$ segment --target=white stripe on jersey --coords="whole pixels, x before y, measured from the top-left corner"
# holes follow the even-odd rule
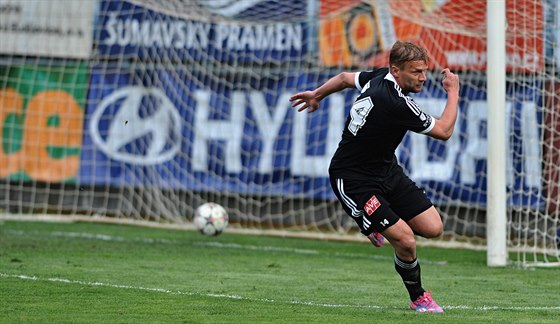
[[[421,112],[422,114],[421,110],[418,105],[414,102],[412,98],[408,96],[404,96],[405,99],[409,108],[417,115],[415,116],[420,116]]]
[[[366,230],[370,227],[371,223],[366,217],[363,217],[362,220],[363,220],[363,224],[364,230]]]
[[[344,188],[343,179],[338,178],[340,179],[337,179],[337,188],[343,201],[348,208],[352,210],[352,216],[354,217],[358,217],[363,215],[363,212],[357,209],[357,204],[349,197],[344,193]]]
[[[407,96],[402,93],[402,90],[394,78],[389,72],[385,77],[385,79],[390,81],[394,83],[394,87],[397,91],[398,95],[404,99],[407,105],[413,112],[416,116],[420,116],[422,112],[418,105],[413,101],[411,97]]]
[[[425,130],[419,133],[423,134],[427,134],[428,133],[434,128],[435,124],[435,118],[431,117],[430,116],[431,121],[430,125]]]
[[[362,88],[359,82],[359,77],[361,72],[357,72],[356,74],[355,72],[355,78],[354,80],[356,88],[361,91],[362,89]]]

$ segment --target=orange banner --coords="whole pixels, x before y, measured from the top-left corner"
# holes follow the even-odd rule
[[[429,52],[431,59],[431,67],[447,67],[457,70],[486,70],[486,0],[451,0],[445,1],[423,0],[380,0],[367,3],[350,0],[343,1],[321,0],[319,34],[320,62],[326,66],[386,66],[388,62],[388,51],[395,40],[408,40],[425,47]],[[507,32],[506,37],[507,57],[506,68],[510,71],[534,72],[544,68],[544,50],[543,9],[542,0],[506,0],[506,14]]]
[[[0,66],[0,75],[9,81],[0,90],[0,125],[2,144],[0,148],[0,177],[12,180],[29,180],[49,182],[62,182],[75,181],[79,173],[83,131],[84,111],[83,107],[87,86],[88,74],[87,65],[68,65],[62,66]]]

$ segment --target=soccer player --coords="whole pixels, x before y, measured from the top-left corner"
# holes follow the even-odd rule
[[[410,42],[397,41],[390,50],[389,67],[357,73],[343,72],[333,77],[314,90],[297,93],[290,98],[293,107],[311,112],[317,109],[321,100],[333,93],[348,88],[356,88],[362,92],[355,101],[346,120],[341,140],[328,168],[333,191],[347,214],[355,220],[361,231],[376,246],[382,246],[385,237],[395,249],[394,266],[409,293],[411,309],[421,312],[444,312],[432,298],[430,292],[424,290],[421,281],[420,265],[417,259],[415,235],[431,238],[439,237],[443,231],[442,219],[423,189],[419,187],[404,173],[395,156],[395,151],[408,130],[442,140],[448,140],[454,131],[459,97],[459,77],[446,68],[441,71],[443,75],[442,85],[447,94],[446,106],[439,119],[424,112],[408,94],[420,92],[425,81],[429,59],[426,50]]]

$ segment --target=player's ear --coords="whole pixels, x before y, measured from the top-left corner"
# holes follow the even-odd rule
[[[391,65],[390,68],[390,72],[393,76],[393,77],[397,78],[399,76],[400,68],[395,65]]]

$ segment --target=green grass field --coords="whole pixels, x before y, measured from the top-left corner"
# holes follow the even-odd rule
[[[487,268],[485,252],[431,248],[419,248],[424,285],[447,312],[443,314],[419,314],[408,309],[406,291],[393,266],[393,250],[389,245],[375,250],[369,243],[326,241],[243,235],[225,234],[213,238],[205,237],[196,232],[89,223],[53,223],[0,221],[0,322],[80,323],[375,323],[421,322],[440,323],[560,323],[560,268],[523,269],[519,268]]]

